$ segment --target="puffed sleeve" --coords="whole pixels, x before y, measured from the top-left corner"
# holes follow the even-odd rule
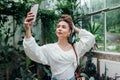
[[[26,55],[32,60],[36,62],[48,65],[49,64],[48,59],[48,53],[47,49],[45,45],[43,46],[38,46],[38,45],[33,37],[31,37],[28,39],[24,38],[23,43],[24,50]]]
[[[78,55],[79,55],[79,57],[83,56],[84,54],[92,48],[95,43],[95,36],[89,32],[84,29],[80,29],[79,34],[78,33],[80,40],[79,41],[75,43],[75,47]]]

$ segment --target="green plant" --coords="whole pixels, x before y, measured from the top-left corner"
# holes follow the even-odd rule
[[[14,80],[38,80],[36,77],[37,74],[33,73],[29,70],[23,70],[23,68],[20,68],[21,78],[17,78]]]
[[[85,27],[87,22],[89,21],[86,21],[90,18],[87,16],[86,18],[85,13],[85,9],[84,8],[87,8],[88,10],[87,4],[86,6],[85,4],[83,9],[83,6],[81,6],[81,0],[77,1],[78,0],[57,0],[58,3],[56,5],[56,11],[60,14],[67,14],[71,15],[74,23],[77,27]],[[79,22],[83,21],[82,22],[82,23]]]
[[[93,34],[94,34],[96,38],[96,42],[102,42],[102,36],[100,34],[102,33],[99,33],[101,29],[100,30],[101,26],[101,25],[94,22],[92,23],[88,23],[88,31],[89,31]]]
[[[27,0],[23,0],[23,2],[20,0],[17,2],[15,2],[11,0],[3,0],[1,1],[0,2],[0,45],[1,43],[0,48],[0,62],[3,62],[0,64],[0,68],[3,67],[4,67],[5,71],[5,79],[8,80],[12,80],[16,78],[14,77],[19,77],[19,74],[21,73],[18,72],[20,67],[24,68],[29,69],[31,65],[31,60],[29,59],[25,56],[22,44],[23,40],[22,42],[22,38],[23,36],[22,35],[24,31],[22,26],[23,22],[23,18],[27,15],[26,14],[29,10],[31,5],[35,3],[35,1],[32,1],[28,2]],[[20,30],[21,34],[20,38],[18,42],[15,42],[15,33],[19,30],[17,29],[22,29]],[[7,26],[4,24],[7,24],[7,22],[11,23]],[[14,18],[10,20],[9,17],[10,17]],[[37,2],[39,1],[43,1],[41,0],[37,0]],[[20,26],[21,26],[21,28],[17,27]],[[13,31],[12,29],[13,27]],[[15,73],[17,74],[14,74]]]
[[[96,67],[94,63],[92,63],[92,58],[94,54],[92,51],[92,47],[91,49],[88,53],[87,51],[87,60],[84,68],[81,68],[81,76],[82,76],[86,78],[86,80],[98,80],[98,76],[97,78],[98,74],[96,70]]]
[[[55,42],[57,39],[55,35],[55,33],[56,23],[59,15],[56,15],[54,10],[50,10],[40,9],[38,13],[38,18],[40,18],[42,23],[41,31],[42,33],[42,39],[41,43],[43,44]],[[48,37],[48,35],[49,35],[49,36]]]
[[[89,23],[88,24],[88,29],[92,34],[96,34],[100,28],[102,26],[98,24],[97,25],[94,21],[93,24]]]

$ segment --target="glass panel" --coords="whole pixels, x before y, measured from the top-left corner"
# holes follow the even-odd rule
[[[104,32],[103,34],[104,30],[104,27],[103,29],[104,24],[103,20],[104,22],[103,15],[104,14],[97,14],[93,16],[93,23],[94,27],[93,25],[94,29],[94,34],[96,38],[96,42],[98,47],[98,50],[104,50]],[[96,28],[96,32],[95,30]]]
[[[112,7],[120,5],[120,0],[106,0],[106,3],[107,7]]]
[[[92,10],[93,11],[99,10],[104,8],[104,0],[91,0]]]
[[[114,10],[107,12],[107,50],[109,51],[116,52],[120,52],[120,18],[119,20],[120,14],[120,9],[115,9],[117,10]]]

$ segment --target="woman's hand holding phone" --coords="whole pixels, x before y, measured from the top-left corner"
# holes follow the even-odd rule
[[[24,23],[26,32],[25,34],[26,38],[30,38],[32,36],[31,33],[31,28],[33,25],[32,21],[34,18],[34,14],[32,12],[28,12],[27,14],[27,18],[26,16]]]
[[[26,17],[24,22],[25,26],[26,29],[30,29],[33,25],[36,19],[38,8],[39,5],[37,4],[33,4],[35,5],[32,5],[30,12],[27,13],[27,17]]]
[[[26,36],[25,34],[26,38],[30,38],[32,36],[31,33],[31,28],[33,25],[36,19],[37,12],[38,8],[38,4],[34,4],[31,8],[30,12],[28,12],[24,22],[26,33],[25,32]]]
[[[26,29],[30,29],[33,25],[33,22],[32,22],[34,18],[34,14],[32,12],[28,12],[27,15],[27,17],[26,17],[24,22],[25,26]]]

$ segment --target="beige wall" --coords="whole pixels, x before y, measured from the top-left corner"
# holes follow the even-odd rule
[[[106,64],[107,72],[107,76],[114,77],[116,73],[118,77],[119,75],[120,77],[120,53],[118,53],[104,52],[96,51],[94,56],[93,61],[97,67],[97,71],[99,71],[101,75],[105,72],[105,66]],[[120,79],[116,79],[119,80],[120,80]]]

